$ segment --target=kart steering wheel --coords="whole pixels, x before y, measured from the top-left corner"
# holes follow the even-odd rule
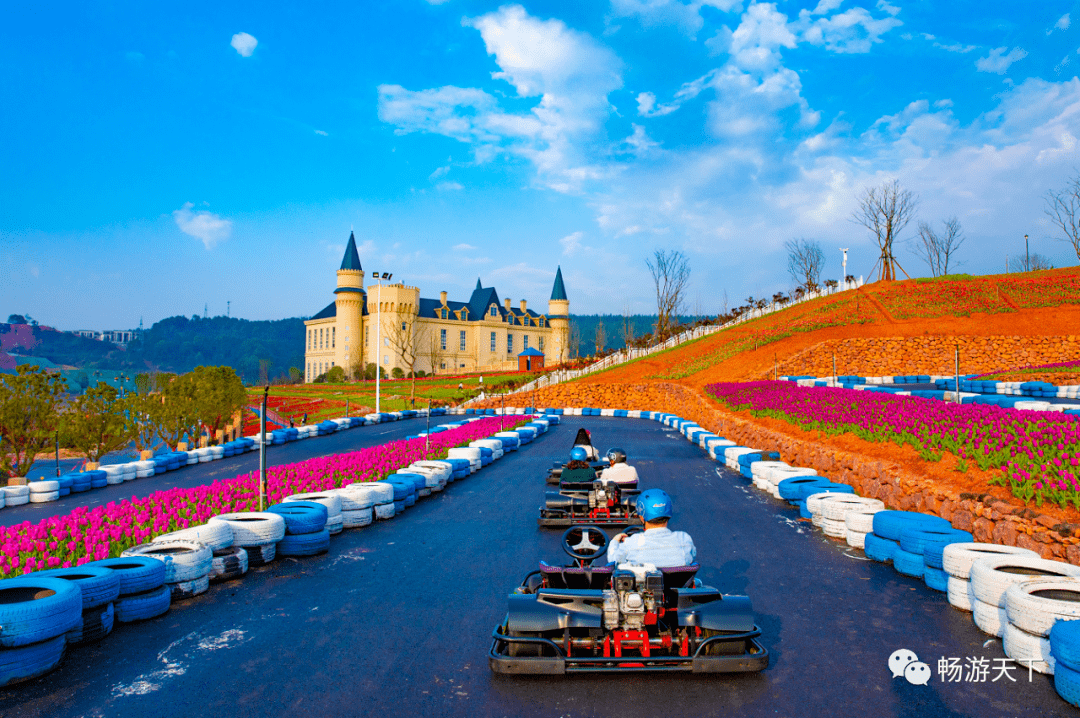
[[[626,537],[629,537],[644,531],[643,527],[639,526],[632,526],[628,528],[622,532]]]
[[[598,557],[605,551],[608,544],[608,538],[605,532],[597,526],[588,525],[573,526],[566,530],[562,537],[563,549],[570,556],[576,560],[584,562],[590,562]]]

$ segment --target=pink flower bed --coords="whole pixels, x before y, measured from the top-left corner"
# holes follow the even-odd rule
[[[194,488],[176,488],[158,492],[141,499],[135,497],[92,509],[78,508],[66,515],[48,518],[36,524],[26,522],[10,527],[0,527],[0,578],[56,567],[68,567],[119,555],[123,550],[148,541],[158,535],[204,523],[212,517],[223,513],[258,510],[258,471]],[[462,445],[528,421],[531,417],[484,418],[457,428],[429,436],[430,446],[425,451],[425,439],[402,440],[330,457],[317,458],[267,469],[267,501],[272,505],[293,494],[330,490],[352,483],[376,481],[415,461],[443,458],[449,448]]]

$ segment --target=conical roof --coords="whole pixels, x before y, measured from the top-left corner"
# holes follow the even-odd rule
[[[559,265],[553,287],[552,293],[550,299],[568,301],[561,272],[561,267]]]
[[[357,250],[354,233],[351,231],[349,239],[340,268],[342,270],[350,270],[363,271]]]
[[[474,291],[477,291],[482,289],[480,278],[478,277],[477,283],[476,287]]]

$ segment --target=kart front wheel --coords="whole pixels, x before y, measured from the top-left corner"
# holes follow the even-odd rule
[[[508,655],[515,658],[522,657],[540,657],[544,655],[545,646],[539,643],[523,642],[507,642]],[[541,634],[537,632],[509,631],[505,634],[511,637],[534,638],[540,638]]]

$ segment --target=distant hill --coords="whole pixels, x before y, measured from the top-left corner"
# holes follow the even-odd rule
[[[604,326],[605,339],[604,350],[618,350],[625,347],[623,328],[624,320],[633,328],[633,334],[636,339],[651,334],[657,319],[657,315],[631,315],[627,317],[620,315],[570,315],[572,326],[576,325],[580,333],[578,356],[588,356],[595,353],[596,345],[596,328],[602,322]],[[691,323],[698,317],[678,316],[679,323]]]

